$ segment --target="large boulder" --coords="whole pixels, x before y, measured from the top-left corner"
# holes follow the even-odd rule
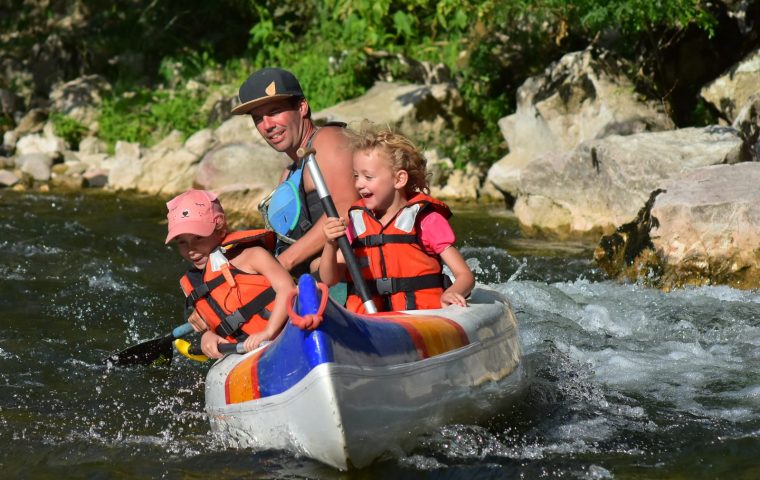
[[[724,74],[703,88],[701,94],[704,99],[716,107],[729,122],[734,122],[742,106],[746,104],[752,95],[760,93],[760,48],[748,55],[740,62]]]
[[[635,222],[619,227],[615,233],[602,239],[594,255],[598,263],[613,277],[630,280],[642,280],[666,289],[688,285],[723,284],[749,289],[760,288],[760,249],[757,242],[760,234],[760,162],[745,162],[740,164],[709,166],[685,172],[661,184]]]
[[[196,186],[225,195],[226,206],[235,210],[244,210],[250,213],[255,212],[259,201],[277,185],[285,167],[289,162],[288,157],[276,153],[269,146],[251,143],[234,143],[220,146],[206,153],[198,165],[193,182]]]
[[[627,135],[648,131],[670,130],[674,127],[673,122],[663,111],[659,102],[644,99],[636,93],[633,85],[624,72],[624,64],[605,52],[588,49],[566,55],[546,69],[543,74],[526,80],[517,92],[517,108],[515,113],[500,120],[499,125],[510,149],[507,155],[491,167],[487,178],[500,190],[515,198],[521,192],[525,168],[543,154],[569,152],[582,142],[612,135]]]
[[[596,237],[602,233],[610,233],[617,226],[632,220],[654,189],[666,179],[703,166],[738,162],[744,159],[743,142],[736,129],[714,126],[621,136],[616,135],[597,140],[587,141],[571,152],[565,154],[551,153],[539,157],[526,168],[523,175],[522,192],[514,206],[515,214],[526,234],[545,233],[559,238],[578,237]]]
[[[318,122],[335,121],[347,122],[351,127],[358,127],[365,119],[377,125],[387,125],[418,139],[438,140],[442,130],[462,128],[463,101],[459,92],[452,84],[446,83],[431,85],[425,85],[378,82],[361,97],[342,102],[313,114],[314,120]]]

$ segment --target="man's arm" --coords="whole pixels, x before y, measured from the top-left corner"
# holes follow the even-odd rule
[[[325,127],[319,131],[313,142],[313,147],[317,150],[316,158],[326,184],[340,216],[346,218],[349,207],[359,198],[353,180],[352,153],[347,144],[347,140],[340,127]],[[325,238],[322,231],[325,220],[323,215],[305,235],[278,256],[278,260],[287,270],[321,252],[325,242]],[[304,171],[304,186],[307,193],[316,189],[308,169]]]

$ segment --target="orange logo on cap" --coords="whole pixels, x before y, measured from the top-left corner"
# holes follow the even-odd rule
[[[265,92],[268,96],[272,96],[276,94],[276,86],[275,81],[273,81],[266,87]]]

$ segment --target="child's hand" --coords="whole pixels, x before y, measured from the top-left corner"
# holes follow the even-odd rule
[[[446,307],[450,305],[458,305],[463,307],[467,307],[466,299],[461,294],[447,290],[442,294],[441,299],[441,303],[442,307]]]
[[[265,341],[271,340],[271,335],[267,332],[263,331],[248,336],[244,343],[244,348],[246,352],[250,352],[260,346]]]
[[[218,349],[218,345],[221,343],[230,343],[226,340],[215,333],[210,331],[206,331],[201,338],[201,350],[207,357],[215,359],[223,357],[222,356]]]
[[[206,323],[198,313],[197,310],[193,310],[193,312],[189,316],[187,320],[192,326],[195,332],[200,332],[207,331],[208,327]]]
[[[331,245],[335,245],[338,238],[345,235],[346,227],[344,219],[340,218],[328,217],[325,223],[323,228],[323,232],[327,240]]]

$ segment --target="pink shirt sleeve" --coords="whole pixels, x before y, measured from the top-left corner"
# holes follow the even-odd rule
[[[437,212],[432,212],[424,214],[419,223],[420,227],[419,238],[426,253],[433,255],[438,255],[455,242],[455,235],[449,223],[442,215]]]

